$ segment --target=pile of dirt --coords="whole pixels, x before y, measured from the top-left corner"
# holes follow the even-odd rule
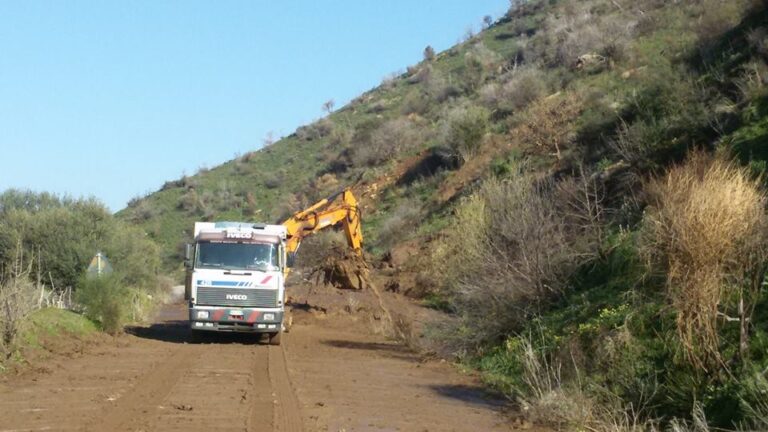
[[[316,284],[322,283],[338,289],[359,291],[370,290],[374,295],[387,327],[392,328],[392,315],[384,303],[378,288],[372,281],[369,266],[364,257],[348,248],[340,247],[334,247],[329,252],[323,262],[311,272],[316,278]]]
[[[370,271],[367,263],[364,258],[348,248],[340,247],[336,246],[331,249],[321,264],[313,269],[311,275],[316,277],[316,282],[332,286],[337,289],[354,290],[364,290],[372,287],[370,279]]]

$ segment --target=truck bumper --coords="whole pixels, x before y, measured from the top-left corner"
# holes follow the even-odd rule
[[[227,307],[203,306],[196,306],[192,305],[189,309],[190,328],[194,330],[228,332],[274,333],[281,331],[284,312],[280,309],[262,309]]]

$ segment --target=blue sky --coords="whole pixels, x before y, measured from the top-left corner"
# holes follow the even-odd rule
[[[380,83],[383,77],[420,60],[424,46],[430,44],[439,51],[454,45],[470,28],[479,29],[483,15],[499,16],[507,8],[508,0],[400,0],[188,1],[0,1],[0,191],[11,187],[99,198],[114,211],[122,209],[130,198],[156,190],[164,181],[195,173],[201,166],[212,167],[245,152],[258,149],[269,132],[278,138],[323,115],[322,102],[334,98],[337,107]]]

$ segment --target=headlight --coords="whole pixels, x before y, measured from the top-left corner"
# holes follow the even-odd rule
[[[273,321],[275,318],[275,314],[273,313],[266,313],[263,315],[263,319],[267,321]]]
[[[197,318],[200,319],[208,319],[209,317],[209,312],[207,311],[198,311],[197,314]]]

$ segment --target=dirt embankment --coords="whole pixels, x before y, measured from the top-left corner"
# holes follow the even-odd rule
[[[502,412],[508,408],[503,401],[487,396],[472,378],[459,374],[454,367],[440,361],[427,361],[401,345],[370,332],[370,323],[377,321],[375,311],[369,315],[349,312],[364,306],[363,292],[358,299],[327,290],[314,292],[294,290],[299,295],[309,294],[310,304],[295,302],[294,323],[281,348],[260,344],[247,335],[221,335],[199,344],[188,341],[184,305],[166,306],[155,324],[134,328],[127,334],[91,347],[83,354],[21,376],[6,377],[0,386],[0,431],[68,430],[89,431],[230,431],[501,431],[513,429]],[[328,305],[312,307],[312,302]]]

